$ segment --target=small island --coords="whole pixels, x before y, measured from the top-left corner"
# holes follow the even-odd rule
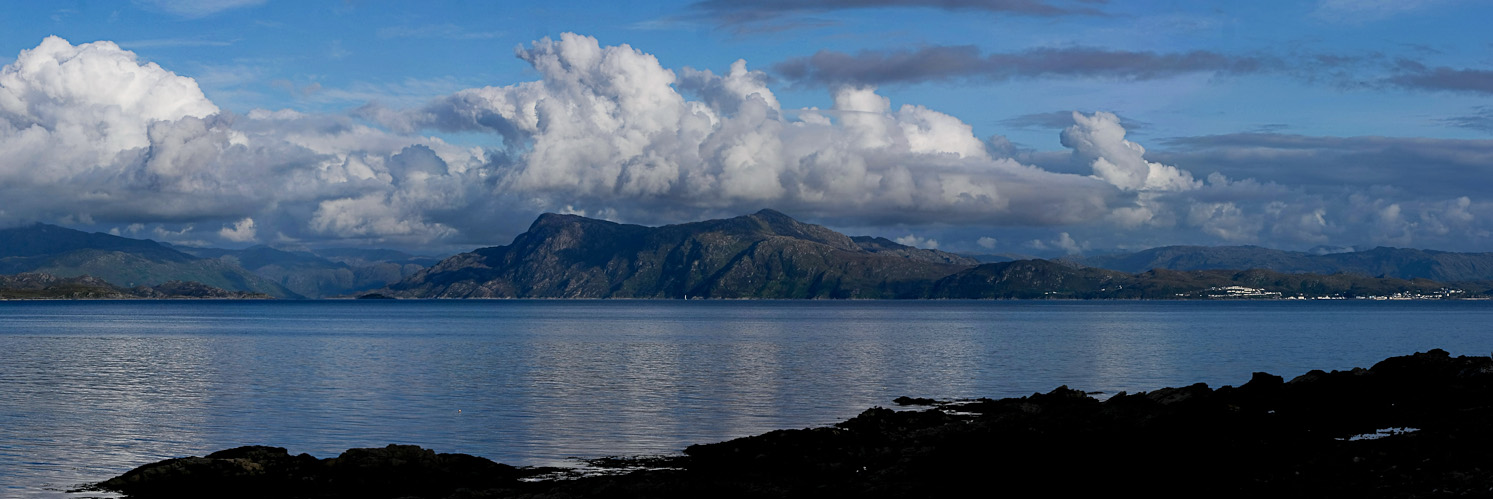
[[[1202,384],[1131,394],[1089,394],[1066,386],[1020,398],[963,400],[896,399],[905,409],[873,408],[832,427],[784,430],[717,443],[689,446],[679,456],[605,458],[588,463],[615,473],[585,474],[558,468],[516,468],[477,457],[406,446],[349,450],[338,457],[321,459],[275,447],[246,447],[148,464],[87,489],[122,493],[134,498],[223,497],[357,498],[658,497],[960,497],[971,493],[1057,496],[1139,494],[1148,497],[1421,497],[1487,495],[1493,479],[1493,359],[1430,350],[1347,371],[1312,371],[1290,380],[1258,372],[1245,384],[1214,389]]]

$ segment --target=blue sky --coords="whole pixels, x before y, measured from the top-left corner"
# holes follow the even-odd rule
[[[1477,1],[1109,2],[1098,0],[890,0],[571,2],[556,6],[485,2],[332,2],[139,0],[132,2],[53,2],[13,5],[0,19],[0,123],[1,224],[45,222],[191,244],[308,246],[361,245],[449,251],[507,242],[541,211],[562,211],[643,224],[672,223],[773,208],[845,231],[947,250],[1038,254],[1089,253],[1172,244],[1254,244],[1289,249],[1403,246],[1493,252],[1493,37],[1486,28],[1493,5]]]

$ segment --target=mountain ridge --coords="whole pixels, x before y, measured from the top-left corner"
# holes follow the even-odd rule
[[[871,252],[848,236],[818,225],[803,223],[774,210],[765,209],[751,215],[653,227],[640,226],[551,213],[540,215],[525,233],[518,235],[510,245],[482,248],[453,257],[379,292],[401,297],[476,297],[653,298],[716,297],[824,298],[890,298],[915,296],[921,283],[961,269],[964,265],[931,262],[907,256],[946,255],[951,262],[963,257],[902,246]]]
[[[1206,296],[1207,289],[1239,286],[1278,296],[1446,295],[1444,282],[1456,283],[1472,295],[1493,291],[1493,253],[1465,253],[1385,247],[1342,253],[1296,252],[1252,246],[1166,246],[1133,253],[1044,260],[1008,255],[1014,260],[992,263],[983,258],[903,245],[884,237],[850,236],[766,208],[750,215],[651,227],[555,213],[541,214],[508,245],[485,247],[439,260],[388,250],[347,248],[326,250],[282,249],[261,245],[242,249],[198,248],[82,231],[44,224],[0,230],[0,274],[43,272],[66,278],[89,275],[125,289],[182,280],[227,290],[296,298],[373,294],[409,298],[992,298],[1150,299]]]
[[[542,214],[509,245],[480,248],[442,261],[376,293],[390,297],[415,298],[917,298],[956,299],[1162,299],[1236,297],[1356,297],[1379,296],[1462,297],[1441,283],[1421,278],[1404,279],[1341,273],[1290,273],[1267,269],[1215,269],[1183,270],[1151,269],[1133,274],[1074,262],[1034,259],[982,264],[966,256],[905,246],[883,238],[844,235],[821,226],[804,223],[770,209],[749,215],[655,227],[617,223],[574,215]],[[1247,253],[1264,248],[1231,249]],[[1239,288],[1233,296],[1225,289]]]
[[[415,262],[422,261],[418,257],[391,250],[342,251],[334,250],[328,252],[339,256],[335,259],[326,257],[315,251],[285,250],[265,245],[258,245],[238,250],[215,248],[177,247],[177,249],[197,257],[220,260],[236,265],[304,297],[313,298],[355,294],[382,287],[407,277],[425,266]],[[377,260],[379,257],[392,258],[396,261]]]

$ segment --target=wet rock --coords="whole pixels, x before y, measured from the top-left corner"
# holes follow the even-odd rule
[[[1171,405],[1190,401],[1200,397],[1205,397],[1212,392],[1205,383],[1197,383],[1186,387],[1168,388],[1164,388],[1149,393],[1147,397],[1163,405]]]
[[[892,400],[894,403],[900,406],[919,405],[917,406],[932,406],[940,403],[939,400],[928,398],[900,396]]]
[[[391,445],[384,448],[351,449],[336,458],[318,459],[307,454],[292,456],[283,447],[247,446],[216,452],[203,457],[178,458],[146,465],[99,484],[96,489],[124,493],[131,497],[154,498],[221,497],[276,497],[299,498],[346,497],[446,497],[462,489],[492,489],[517,484],[517,479],[531,473],[478,457],[460,454],[438,454],[431,450],[409,445]]]
[[[1284,381],[1283,377],[1262,372],[1253,373],[1250,381],[1240,387],[1242,389],[1256,391],[1273,391],[1279,389],[1284,385]]]

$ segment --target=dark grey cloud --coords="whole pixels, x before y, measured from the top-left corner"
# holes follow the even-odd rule
[[[1201,50],[1175,53],[1111,50],[1091,47],[1041,48],[1020,52],[983,54],[976,46],[961,46],[930,46],[915,50],[863,51],[853,55],[836,51],[822,50],[812,56],[789,59],[772,66],[773,71],[784,78],[801,83],[869,85],[959,80],[1000,81],[1025,78],[1071,77],[1128,80],[1148,80],[1198,72],[1253,73],[1280,65],[1272,57],[1236,56]]]
[[[834,11],[877,8],[925,8],[952,11],[969,11],[1011,15],[1043,17],[1104,15],[1095,6],[1107,0],[769,0],[752,2],[735,0],[703,0],[690,5],[688,18],[711,21],[739,32],[778,31],[806,26],[821,26],[830,22],[820,19],[812,19],[808,16]]]
[[[1441,91],[1467,92],[1479,94],[1493,94],[1493,70],[1463,69],[1447,67],[1428,67],[1415,61],[1400,61],[1399,66],[1400,74],[1389,77],[1387,81],[1391,84],[1411,89]]]
[[[1267,179],[1280,184],[1330,188],[1359,188],[1384,187],[1400,191],[1409,196],[1439,197],[1473,195],[1493,191],[1493,140],[1467,140],[1385,137],[1325,137],[1272,133],[1238,133],[1233,134],[1172,138],[1161,142],[1163,147],[1149,149],[1147,156],[1166,163],[1187,165],[1194,173],[1205,174],[1216,171],[1229,177]]]
[[[1201,72],[1236,74],[1268,73],[1285,76],[1311,84],[1333,85],[1344,90],[1382,90],[1395,88],[1429,92],[1450,91],[1493,96],[1493,70],[1429,65],[1407,58],[1396,59],[1380,54],[1291,53],[1284,55],[1267,53],[1231,54],[1205,50],[1181,52],[1126,51],[1092,47],[1035,48],[1016,52],[986,53],[974,45],[935,45],[913,49],[865,50],[853,54],[825,49],[808,56],[785,59],[770,68],[778,77],[802,85],[874,85],[961,81],[995,82],[1041,78],[1092,78],[1127,81],[1143,81]]]

